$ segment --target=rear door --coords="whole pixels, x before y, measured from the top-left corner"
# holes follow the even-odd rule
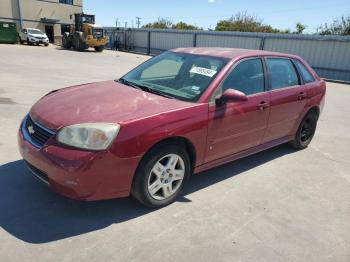
[[[249,58],[238,63],[219,86],[212,98],[212,101],[209,106],[208,139],[208,144],[206,154],[206,162],[208,162],[225,157],[256,146],[260,144],[267,126],[267,122],[269,113],[269,95],[266,91],[265,85],[266,81],[264,70],[264,65],[261,58]],[[220,96],[223,92],[230,88],[241,91],[247,95],[248,101],[232,103],[230,102],[219,105],[215,105],[215,97]]]
[[[297,70],[291,59],[280,57],[268,57],[265,59],[269,75],[270,82],[269,86],[270,90],[270,114],[267,129],[263,141],[263,143],[269,142],[274,140],[292,135],[292,131],[302,112],[306,104],[307,95],[305,86],[303,85]]]

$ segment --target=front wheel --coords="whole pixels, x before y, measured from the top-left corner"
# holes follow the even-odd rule
[[[27,44],[31,46],[34,44],[29,40],[29,39],[28,37],[27,40]]]
[[[311,142],[314,136],[316,130],[318,119],[318,115],[314,113],[310,112],[305,116],[300,125],[294,140],[291,143],[292,147],[299,150],[307,148],[308,146]]]
[[[94,47],[95,51],[98,52],[102,52],[104,50],[104,46],[102,45],[103,46],[98,46]]]
[[[190,175],[191,169],[191,163],[187,152],[181,146],[171,143],[164,143],[156,147],[147,154],[141,162],[135,175],[135,176],[132,188],[132,195],[140,202],[144,205],[150,207],[157,208],[165,206],[173,202],[179,195]]]

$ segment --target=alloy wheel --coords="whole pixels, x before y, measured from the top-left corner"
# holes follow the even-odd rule
[[[179,155],[175,154],[169,154],[164,156],[157,161],[153,167],[149,175],[148,182],[148,191],[151,197],[157,200],[164,200],[169,198],[174,195],[181,186],[184,179],[185,173],[185,164],[183,159]]]

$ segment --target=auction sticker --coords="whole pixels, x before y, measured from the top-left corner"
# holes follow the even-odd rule
[[[213,77],[217,72],[217,71],[210,69],[199,67],[193,67],[190,71],[190,73],[198,74],[210,77]]]

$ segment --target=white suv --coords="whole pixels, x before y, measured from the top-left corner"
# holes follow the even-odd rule
[[[28,45],[39,44],[43,44],[46,46],[50,45],[49,44],[49,40],[46,34],[39,30],[40,29],[27,28],[20,31],[19,36],[20,43],[22,44],[26,41]]]

